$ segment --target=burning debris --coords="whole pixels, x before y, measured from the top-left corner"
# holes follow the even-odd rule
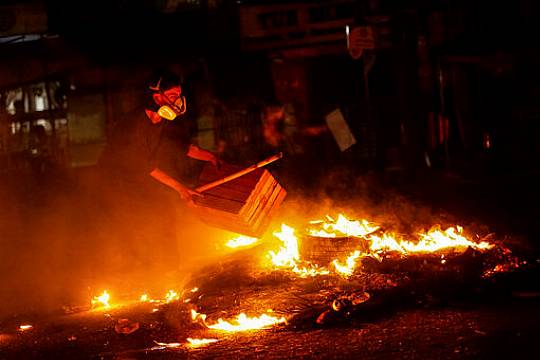
[[[144,351],[164,351],[187,352],[211,346],[215,343],[235,338],[242,332],[252,336],[258,331],[271,331],[278,328],[298,329],[329,326],[342,323],[365,322],[376,318],[379,314],[406,306],[415,306],[432,302],[439,297],[451,297],[489,283],[496,274],[520,268],[524,264],[511,251],[496,241],[492,235],[472,237],[460,226],[443,229],[439,227],[409,235],[386,231],[385,226],[365,220],[350,220],[341,214],[334,218],[329,216],[322,220],[308,223],[307,228],[298,230],[284,223],[268,238],[261,239],[241,237],[231,239],[228,243],[237,245],[218,261],[197,271],[182,288],[170,289],[160,298],[146,291],[136,299],[125,304],[144,311],[133,311],[111,302],[113,296],[106,290],[91,300],[91,309],[107,309],[103,320],[107,329],[125,339],[151,336],[144,345]],[[19,333],[32,329],[32,325],[20,325]],[[174,336],[163,329],[174,325]],[[80,333],[74,339],[81,339]]]

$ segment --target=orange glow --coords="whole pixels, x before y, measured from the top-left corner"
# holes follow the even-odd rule
[[[171,302],[179,299],[179,295],[173,290],[169,290],[165,297],[166,304]]]
[[[328,221],[319,220],[310,222],[313,225],[322,226],[322,229],[308,229],[308,233],[312,236],[321,237],[326,237],[330,238],[347,236],[362,237],[374,232],[380,227],[366,220],[356,221],[347,219],[343,214],[339,214],[337,221],[327,215],[326,217]]]
[[[232,248],[236,248],[248,246],[256,243],[260,239],[241,235],[229,240],[226,244],[227,247]]]
[[[102,295],[94,297],[92,301],[92,306],[99,307],[109,308],[110,306],[109,302],[110,300],[110,296],[106,290],[105,290]]]
[[[188,344],[189,347],[194,348],[203,346],[213,343],[220,341],[217,339],[207,339],[203,338],[201,339],[191,338],[187,338]]]
[[[361,254],[359,250],[356,250],[348,257],[346,261],[346,265],[343,265],[339,263],[337,259],[333,260],[332,264],[333,264],[337,273],[343,277],[347,278],[351,276],[353,274],[356,267],[356,261],[360,256]]]
[[[141,302],[150,302],[149,296],[147,294],[143,294],[143,296],[142,294],[139,300]]]
[[[20,325],[19,327],[19,331],[23,332],[26,331],[30,330],[34,327],[31,325],[25,324],[27,325]]]
[[[208,328],[221,331],[228,332],[237,332],[254,330],[265,329],[282,323],[286,323],[286,319],[283,317],[279,318],[271,316],[264,314],[258,317],[249,317],[244,313],[240,313],[233,322],[233,323],[225,321],[219,318],[217,323],[213,325],[208,325]]]

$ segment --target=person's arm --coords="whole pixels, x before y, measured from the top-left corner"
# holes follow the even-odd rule
[[[190,145],[189,148],[187,155],[192,158],[198,160],[211,162],[214,166],[219,166],[219,161],[217,157],[211,152],[207,150],[201,148],[195,145]]]
[[[190,189],[173,178],[158,168],[154,168],[150,173],[150,177],[151,176],[158,181],[168,186],[176,191],[180,194],[181,198],[191,204],[193,195],[201,195],[195,191]]]

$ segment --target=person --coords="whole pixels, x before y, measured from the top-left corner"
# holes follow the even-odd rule
[[[190,122],[183,118],[187,108],[186,100],[182,93],[179,76],[169,70],[158,70],[151,78],[148,86],[151,96],[151,102],[144,110],[147,120],[139,126],[139,140],[144,149],[148,166],[148,174],[154,179],[176,191],[182,199],[191,204],[194,195],[201,195],[191,188],[195,182],[196,171],[192,160],[209,162],[219,167],[219,159],[211,152],[201,148],[191,141]]]

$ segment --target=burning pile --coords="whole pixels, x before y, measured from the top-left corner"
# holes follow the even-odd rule
[[[509,250],[485,237],[473,239],[459,226],[444,228],[436,227],[409,236],[385,230],[383,226],[366,220],[350,220],[340,213],[335,219],[327,215],[324,220],[311,221],[306,229],[299,231],[285,224],[272,234],[273,241],[239,236],[226,242],[225,246],[235,253],[230,253],[217,264],[204,268],[183,291],[169,290],[161,300],[155,300],[145,293],[139,298],[139,304],[148,304],[154,314],[161,312],[162,308],[177,307],[185,317],[186,328],[189,332],[182,342],[156,342],[150,350],[195,349],[213,344],[234,333],[267,329],[286,324],[296,326],[326,324],[363,313],[376,313],[376,306],[387,307],[397,301],[401,305],[409,301],[417,304],[421,292],[432,292],[438,288],[461,289],[464,283],[475,283],[500,271],[506,271],[521,264]],[[105,291],[92,301],[92,307],[109,311],[111,296]],[[136,331],[140,325],[136,323],[128,331]]]
[[[430,254],[440,254],[442,264],[446,263],[445,256],[461,254],[470,249],[481,251],[491,250],[496,246],[485,241],[474,242],[464,236],[462,227],[458,226],[442,230],[438,227],[434,227],[427,232],[418,234],[414,242],[390,232],[383,232],[379,226],[366,220],[358,221],[350,221],[340,213],[336,221],[327,215],[327,221],[320,220],[311,222],[312,227],[308,228],[301,245],[295,230],[283,223],[280,231],[273,234],[284,244],[277,253],[270,251],[268,255],[273,265],[279,269],[288,269],[301,277],[327,275],[332,271],[338,275],[348,278],[357,270],[361,259],[367,258],[376,259],[382,261],[387,258],[400,258]],[[302,261],[300,249],[304,249],[303,253],[310,259]],[[328,257],[329,254],[337,257]]]
[[[211,280],[210,272],[198,279],[202,289],[191,303],[199,309],[208,309],[207,315],[192,309],[192,321],[200,324],[209,331],[218,331],[225,333],[263,329],[286,323],[298,325],[298,322],[313,319],[312,323],[323,324],[333,317],[349,314],[365,304],[378,303],[380,299],[397,298],[404,302],[406,292],[426,284],[425,279],[432,286],[437,275],[433,270],[449,269],[450,273],[464,273],[456,268],[473,257],[485,276],[493,269],[493,263],[480,256],[494,252],[510,254],[509,250],[487,241],[488,237],[480,238],[474,241],[466,235],[463,228],[459,226],[443,229],[436,227],[412,236],[406,236],[384,231],[381,226],[366,220],[350,220],[341,214],[335,220],[328,215],[325,220],[312,221],[304,232],[299,232],[286,224],[282,224],[279,230],[273,233],[276,245],[264,253],[264,272],[254,270],[242,272],[246,264],[246,258],[239,258],[237,262],[221,263],[215,279]],[[249,247],[249,257],[256,258],[253,244],[261,244],[261,240],[239,237],[228,242],[236,249]],[[235,313],[240,315],[229,316],[224,321],[221,316],[217,320],[209,321],[210,316],[215,319],[217,314]],[[385,264],[391,264],[395,271],[380,271]],[[467,271],[472,282],[482,278]],[[409,264],[414,271],[403,270],[403,264]],[[511,257],[497,258],[504,263],[508,263]],[[243,276],[248,277],[244,283],[238,280]],[[275,310],[261,310],[270,306]],[[226,284],[233,279],[229,288]],[[332,258],[327,254],[338,255]],[[411,280],[412,273],[417,277]],[[246,312],[253,314],[247,317]]]

